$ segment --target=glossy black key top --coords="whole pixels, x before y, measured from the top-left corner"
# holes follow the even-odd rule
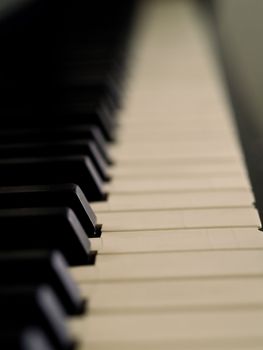
[[[81,265],[90,263],[90,242],[77,218],[72,210],[68,208],[18,208],[14,209],[0,209],[0,251],[27,250],[60,250],[63,254],[70,265]]]
[[[107,166],[97,147],[95,142],[91,140],[65,140],[67,141],[56,142],[52,141],[48,142],[36,143],[37,142],[29,143],[5,144],[0,145],[0,159],[17,158],[22,157],[39,157],[62,156],[79,155],[84,156],[88,156],[91,160],[93,162],[94,166],[101,177],[103,181],[108,181],[110,178],[106,170]]]
[[[89,204],[85,196],[80,187],[75,184],[64,184],[60,185],[43,185],[0,187],[0,209],[15,208],[49,207],[67,207],[72,209],[80,222],[88,237],[99,237],[101,234],[101,225],[97,224],[96,216]]]
[[[21,330],[9,331],[4,331],[0,329],[0,349],[17,350],[55,350],[53,346],[51,345],[49,340],[47,336],[44,331],[36,327],[28,327]]]
[[[38,327],[46,333],[55,349],[70,350],[74,348],[74,342],[66,325],[66,321],[64,311],[59,301],[51,288],[44,285],[37,288],[24,288],[14,287],[4,288],[0,287],[0,317],[1,331],[7,333],[18,332],[29,326],[33,326]]]
[[[60,142],[64,141],[77,140],[92,140],[95,142],[98,149],[101,155],[107,164],[113,164],[106,150],[106,142],[102,134],[98,128],[94,126],[70,126],[72,127],[48,128],[33,128],[3,129],[3,127],[0,131],[0,144],[32,143]]]
[[[65,310],[69,315],[74,315],[83,313],[85,309],[85,301],[81,296],[78,288],[76,284],[73,280],[68,270],[68,265],[63,256],[59,251],[15,251],[17,252],[4,253],[0,253],[0,273],[1,277],[0,284],[0,288],[4,286],[38,286],[44,284],[51,286],[56,295],[59,299]]]
[[[78,156],[64,156],[62,157],[21,158],[17,158],[0,160],[0,182],[2,186],[39,185],[52,184],[75,183],[80,187],[89,201],[100,201],[106,199],[106,194],[103,190],[103,184],[91,161],[88,157]]]

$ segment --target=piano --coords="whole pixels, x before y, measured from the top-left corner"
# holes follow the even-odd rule
[[[114,350],[148,349],[220,350],[262,350],[263,292],[263,236],[260,229],[263,205],[261,151],[260,91],[259,70],[260,46],[247,39],[261,21],[250,22],[253,14],[260,19],[260,1],[226,0],[214,1],[176,0],[112,1],[108,2],[29,0],[2,1],[0,8],[0,117],[0,348],[16,350]],[[248,48],[245,56],[240,41],[240,32]],[[246,62],[251,64],[251,72],[243,70]],[[243,20],[234,25],[237,14]]]

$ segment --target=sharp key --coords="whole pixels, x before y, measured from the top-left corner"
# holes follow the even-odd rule
[[[89,157],[93,163],[95,168],[101,177],[103,181],[109,181],[110,178],[106,170],[106,164],[98,150],[95,142],[91,140],[65,140],[67,141],[56,142],[52,141],[48,142],[36,143],[24,143],[10,144],[0,145],[0,159],[17,158],[22,157],[40,157],[81,155]]]
[[[88,237],[98,237],[101,233],[101,225],[97,225],[97,219],[85,196],[80,187],[75,184],[64,184],[60,185],[50,185],[26,186],[0,187],[0,209],[15,208],[21,208],[26,207],[30,208],[37,207],[68,207],[72,209],[80,222]]]
[[[78,288],[71,276],[68,270],[68,265],[62,254],[58,251],[15,251],[17,252],[4,253],[0,253],[0,264],[1,286],[14,286],[18,285],[25,286],[38,286],[43,283],[52,287],[52,288],[61,302],[67,313],[71,315],[81,314],[85,309],[85,301],[81,296]]]
[[[54,347],[51,345],[47,335],[46,336],[45,332],[38,327],[28,327],[21,330],[8,332],[4,331],[4,332],[0,330],[0,349],[17,350],[54,350]]]
[[[4,288],[0,287],[0,310],[1,308],[0,318],[1,328],[3,332],[17,332],[29,326],[35,326],[41,328],[48,336],[53,346],[57,349],[69,350],[73,348],[74,342],[66,325],[66,321],[64,311],[59,301],[51,288],[44,285],[37,288],[28,288],[14,287]]]
[[[72,127],[48,128],[34,128],[6,129],[0,130],[0,144],[4,145],[8,144],[27,143],[35,143],[56,142],[80,140],[92,140],[95,142],[98,149],[105,162],[108,164],[113,164],[106,150],[106,142],[100,130],[95,126],[70,126]]]
[[[74,183],[80,186],[89,201],[96,201],[105,200],[106,195],[102,187],[103,185],[99,176],[89,158],[81,156],[65,156],[63,157],[23,158],[3,160],[0,160],[0,182],[3,186],[38,185],[53,184]]]
[[[77,218],[72,210],[68,208],[63,207],[59,208],[32,208],[0,209],[0,225],[1,229],[0,236],[0,246],[2,251],[23,250],[49,249],[53,250],[56,249],[61,251],[70,265],[78,265],[87,264],[91,262],[90,247],[90,242]]]

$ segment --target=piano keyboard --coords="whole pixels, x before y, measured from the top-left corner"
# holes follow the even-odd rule
[[[92,207],[103,224],[101,239],[92,239],[92,247],[98,251],[95,266],[73,268],[72,273],[83,293],[89,300],[89,314],[69,322],[73,332],[81,341],[80,349],[210,349],[261,349],[263,341],[261,326],[262,320],[262,258],[263,236],[259,230],[260,222],[253,204],[253,197],[229,104],[209,33],[209,22],[202,10],[193,1],[146,1],[137,24],[137,30],[133,45],[130,79],[119,121],[118,142],[111,147],[111,153],[116,162],[111,171],[112,179],[108,186],[109,197],[106,202],[93,203]]]
[[[23,105],[9,105],[8,88],[15,97],[21,87],[12,84],[13,75],[5,88],[0,85],[4,97],[0,110],[9,116],[0,132],[0,230],[2,235],[0,257],[0,348],[21,350],[114,350],[149,349],[219,350],[262,349],[263,293],[263,239],[261,227],[234,120],[215,50],[208,16],[199,2],[192,0],[147,0],[139,2],[129,55],[127,84],[121,105],[119,99],[124,86],[125,58],[124,37],[128,36],[125,23],[131,21],[132,1],[119,8],[119,15],[108,5],[103,17],[105,33],[89,12],[87,22],[80,16],[82,7],[80,1],[78,11],[66,6],[66,16],[77,15],[69,25],[69,41],[62,51],[66,56],[61,74],[52,87],[47,105],[30,127],[35,110],[45,99],[40,98],[30,106],[27,92],[35,94],[32,82],[37,83],[33,73],[25,85]],[[99,42],[85,34],[86,26],[93,30]],[[12,118],[15,114],[20,124],[12,131]],[[42,118],[52,105],[49,117]],[[93,11],[101,11],[95,4]],[[62,76],[64,85],[58,85]],[[79,39],[80,29],[85,30]]]

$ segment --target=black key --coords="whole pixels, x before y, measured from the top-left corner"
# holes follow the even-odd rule
[[[65,156],[61,157],[24,158],[0,160],[0,182],[2,186],[44,185],[49,184],[54,184],[75,183],[80,187],[89,201],[100,201],[106,199],[106,194],[103,190],[102,185],[103,185],[92,163],[88,157],[78,156]]]
[[[96,163],[97,165],[97,170],[101,177],[104,181],[109,181],[111,180],[111,176],[105,171],[103,170],[106,169],[107,165],[110,165],[114,163],[106,153],[103,157],[102,154],[101,150],[100,152],[98,145],[94,142],[92,141],[91,140],[89,144],[92,152],[91,152],[94,156],[94,160],[91,155],[90,157],[91,159],[94,163],[96,167]],[[105,159],[106,156],[106,161]]]
[[[0,349],[17,350],[55,350],[53,346],[51,345],[49,340],[44,331],[39,328],[35,327],[28,327],[22,330],[14,331],[4,332],[0,330]]]
[[[90,263],[90,242],[77,218],[72,210],[68,208],[21,208],[17,209],[0,209],[0,246],[2,251],[23,250],[60,250],[63,254],[70,265],[81,265]]]
[[[108,181],[110,178],[106,170],[106,164],[99,151],[97,147],[95,142],[91,140],[65,140],[67,141],[56,142],[28,143],[6,144],[0,145],[0,159],[26,157],[45,157],[56,156],[75,155],[88,156],[91,160],[93,162],[94,166],[101,177],[103,181]]]
[[[103,106],[95,107],[91,107],[87,97],[81,95],[81,93],[73,98],[77,91],[72,91],[69,96],[63,97],[63,103],[58,102],[59,107],[54,107],[56,111],[51,112],[49,116],[44,118],[26,119],[26,116],[22,116],[19,120],[15,120],[16,127],[27,127],[44,128],[48,127],[52,124],[54,127],[58,128],[66,126],[68,127],[75,126],[97,126],[107,141],[114,141],[114,134],[116,123],[111,116],[111,106],[109,101],[109,107]],[[14,122],[12,115],[16,113],[16,112],[12,110],[10,111],[5,111],[6,119],[2,123],[2,127],[10,128]]]
[[[4,129],[0,130],[0,144],[32,143],[60,142],[64,141],[85,140],[87,141],[92,140],[95,142],[98,149],[105,162],[108,164],[112,164],[112,161],[107,153],[106,148],[106,142],[103,136],[98,128],[94,126],[81,126],[76,127],[72,126],[71,127],[51,128],[41,128],[13,129]]]
[[[85,309],[85,301],[81,296],[78,288],[68,271],[68,266],[62,254],[57,251],[22,251],[20,252],[0,253],[0,273],[1,277],[0,284],[0,288],[4,286],[37,286],[44,284],[51,286],[68,314],[74,315],[83,313]]]
[[[102,100],[109,99],[113,104],[113,109],[119,107],[120,103],[120,91],[121,85],[117,78],[119,74],[119,68],[115,61],[108,60],[102,59],[94,61],[95,60],[83,60],[79,59],[75,59],[75,61],[69,61],[65,62],[63,66],[64,73],[61,82],[62,86],[68,86],[72,89],[73,88],[83,88],[87,95],[92,92],[104,99]],[[110,116],[114,118],[114,115]]]
[[[71,89],[67,89],[62,98],[63,103],[59,103],[57,115],[53,122],[53,124],[55,120],[55,125],[76,125],[74,126],[83,125],[93,125],[97,126],[107,141],[114,141],[114,134],[116,126],[116,122],[112,116],[113,112],[112,102],[110,100],[106,103],[105,99],[99,98],[97,103],[94,103],[94,97],[89,98],[88,94],[87,89],[83,88],[77,88],[75,87]]]
[[[0,316],[1,332],[12,333],[20,332],[24,328],[31,326],[39,327],[41,329],[47,334],[52,344],[56,349],[67,350],[73,349],[74,345],[74,342],[67,328],[64,311],[60,303],[51,288],[43,285],[43,286],[36,288],[20,288],[16,287],[12,288],[0,288]]]
[[[0,209],[15,208],[21,208],[25,207],[29,208],[38,207],[68,207],[72,209],[80,222],[87,236],[92,237],[99,237],[101,234],[101,225],[97,225],[96,217],[85,196],[81,189],[76,184],[64,184],[60,185],[52,185],[24,186],[18,187],[14,186],[10,187],[0,187]]]
[[[94,136],[94,140],[96,140],[96,144],[98,149],[104,160],[108,165],[113,165],[114,163],[114,162],[111,158],[106,150],[106,141],[98,128],[93,127],[92,130],[92,135]],[[76,128],[76,132],[78,129],[79,128]]]

